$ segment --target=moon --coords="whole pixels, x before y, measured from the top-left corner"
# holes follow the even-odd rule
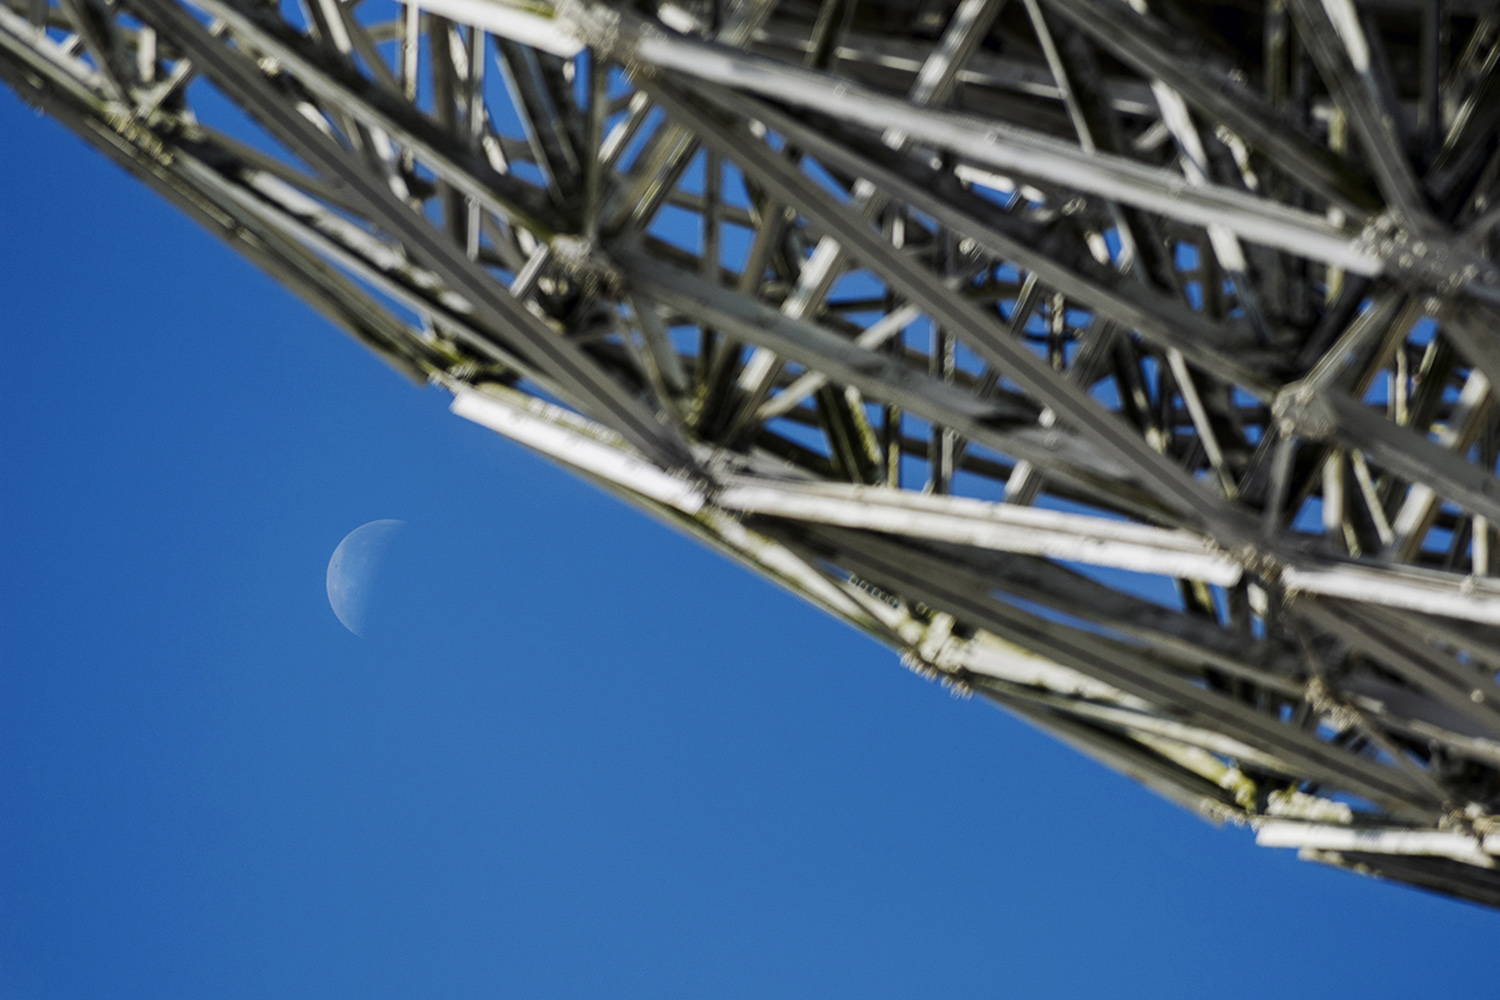
[[[352,530],[337,546],[329,562],[327,572],[327,591],[330,604],[339,621],[354,635],[363,638],[366,614],[376,576],[394,535],[407,524],[404,520],[378,519]]]

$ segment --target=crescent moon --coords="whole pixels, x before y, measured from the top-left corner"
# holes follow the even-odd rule
[[[363,638],[366,614],[375,578],[394,534],[407,524],[404,520],[378,519],[352,530],[337,546],[329,562],[327,572],[327,592],[331,607],[340,622],[352,633]]]

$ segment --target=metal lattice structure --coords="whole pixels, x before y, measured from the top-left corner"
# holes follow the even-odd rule
[[[146,182],[403,371],[453,391],[455,411],[535,448],[679,526],[900,651],[910,667],[992,700],[1204,817],[1250,824],[1263,844],[1298,847],[1313,859],[1500,906],[1500,538],[1500,271],[1500,6],[1466,0],[409,0],[0,0],[0,78]]]

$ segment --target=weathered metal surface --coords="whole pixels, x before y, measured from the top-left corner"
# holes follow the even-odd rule
[[[987,697],[1204,817],[1254,826],[1263,845],[1492,905],[1500,905],[1500,601],[1495,528],[1500,519],[1500,236],[1500,12],[1494,4],[1406,0],[1245,0],[1232,4],[1121,0],[637,0],[286,0],[0,0],[0,80],[123,165],[409,375],[449,388],[456,412],[522,442],[652,511],[896,649],[911,668]],[[254,126],[220,120],[211,90],[248,114]]]

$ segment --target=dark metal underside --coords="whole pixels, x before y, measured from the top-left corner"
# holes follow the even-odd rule
[[[1490,905],[1500,905],[1500,537],[1500,275],[1495,264],[1500,214],[1500,7],[1442,0],[913,0],[639,0],[363,0],[0,0],[0,79],[120,163],[410,376],[448,387],[457,412],[521,441],[680,526],[898,650],[911,668],[992,700],[1204,817],[1253,825],[1262,844]]]

